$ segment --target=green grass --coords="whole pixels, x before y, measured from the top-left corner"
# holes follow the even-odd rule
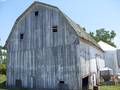
[[[100,86],[100,90],[120,90],[120,85],[115,85],[117,86]]]

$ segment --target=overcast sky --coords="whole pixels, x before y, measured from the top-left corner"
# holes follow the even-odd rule
[[[120,11],[120,0],[36,0],[39,1],[53,5],[58,7],[59,8],[74,21],[87,29],[87,32],[94,31],[97,29],[101,28],[105,28],[107,30],[114,30],[117,34],[116,38],[114,40],[118,47],[119,49],[120,47]],[[1,40],[0,44],[4,45],[5,42],[9,34],[14,23],[16,19],[28,6],[34,2],[34,0],[0,0],[0,34]]]

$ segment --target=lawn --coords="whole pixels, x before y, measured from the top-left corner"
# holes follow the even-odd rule
[[[120,90],[120,85],[115,85],[117,86],[100,86],[100,89],[98,90]]]

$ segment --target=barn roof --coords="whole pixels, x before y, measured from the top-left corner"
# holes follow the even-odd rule
[[[114,51],[118,49],[110,45],[103,41],[99,41],[98,43],[101,48],[105,51]]]
[[[16,20],[14,25],[11,31],[7,40],[5,44],[5,48],[6,46],[6,45],[10,37],[10,36],[14,29],[17,23],[26,13],[28,11],[37,4],[37,5],[41,5],[46,6],[50,8],[53,8],[58,10],[64,15],[68,22],[74,29],[79,37],[85,40],[89,43],[90,43],[95,46],[102,51],[103,51],[97,43],[87,32],[82,29],[84,28],[82,28],[77,24],[73,21],[66,15],[58,8],[55,6],[54,6],[40,2],[36,1],[28,7]]]
[[[91,35],[86,32],[87,31],[82,30],[84,29],[82,28],[68,17],[69,16],[65,16],[69,22],[70,24],[74,29],[79,37],[85,40],[98,48],[102,51],[103,51],[96,41],[90,36]]]

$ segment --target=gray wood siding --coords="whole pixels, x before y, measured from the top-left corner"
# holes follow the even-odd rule
[[[103,52],[102,52],[94,47],[94,46],[91,45],[86,43],[85,41],[81,40],[80,40],[78,45],[76,46],[77,48],[77,60],[78,72],[77,76],[78,74],[78,84],[81,86],[82,86],[82,79],[88,76],[89,78],[89,89],[93,90],[93,85],[96,85],[96,80],[99,80],[100,78],[99,73],[100,72],[96,70],[99,70],[104,67],[103,61],[104,62]],[[93,77],[95,73],[95,79],[93,83]],[[79,88],[83,89],[81,87]]]
[[[32,10],[18,22],[16,26],[14,31],[11,36],[9,42],[7,46],[8,50],[8,57],[7,76],[7,80],[8,86],[15,86],[16,80],[22,80],[22,86],[24,87],[51,88],[56,88],[59,81],[62,80],[68,85],[69,89],[78,89],[81,87],[78,83],[79,81],[78,76],[79,68],[77,64],[76,39],[79,39],[78,38],[75,32],[71,26],[67,23],[67,21],[60,11],[59,11],[55,9],[47,8],[40,6],[42,7],[37,7]],[[56,25],[58,26],[58,32],[52,32],[52,26]],[[24,32],[24,36],[23,40],[20,40],[20,34]],[[35,11],[39,11],[39,15],[35,17],[34,13]]]

